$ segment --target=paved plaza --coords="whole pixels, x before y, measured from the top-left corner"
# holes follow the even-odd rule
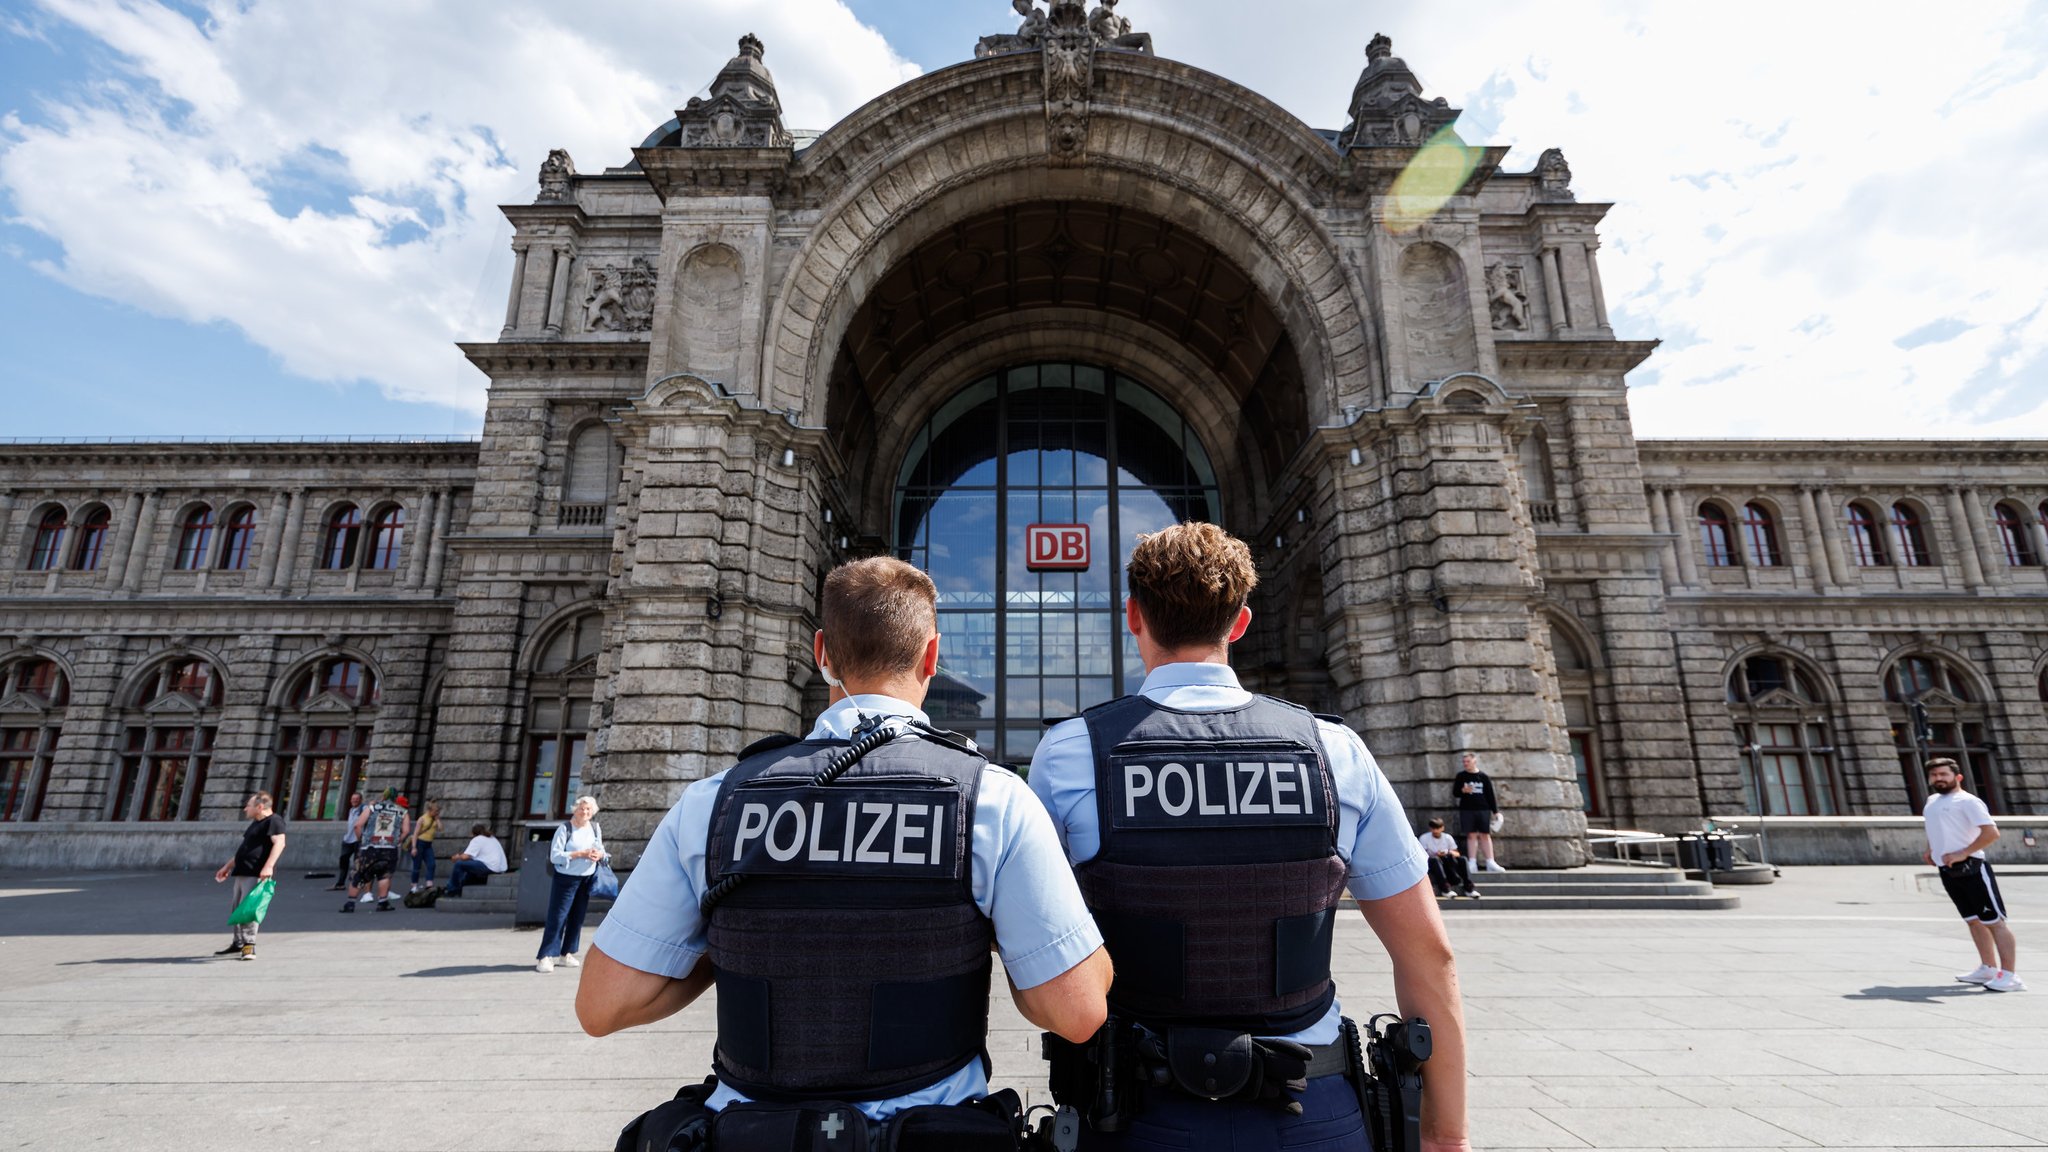
[[[0,1148],[502,1150],[608,1149],[620,1124],[707,1070],[713,1013],[708,1000],[663,1026],[598,1041],[579,1032],[570,1013],[577,972],[532,972],[537,937],[486,917],[407,911],[339,916],[324,881],[287,880],[251,964],[204,957],[226,942],[226,892],[200,873],[60,874],[0,872]],[[2001,996],[1954,983],[1951,974],[1974,965],[1964,932],[1924,869],[1811,867],[1745,893],[1741,910],[1722,913],[1523,913],[1458,907],[1451,916],[1472,1028],[1473,1145],[1478,1149],[1835,1148],[2048,1148],[2048,967],[2037,967],[2036,992]],[[1337,942],[1346,1007],[1363,1014],[1388,1003],[1387,963],[1358,917],[1346,915]],[[999,1083],[1037,1083],[1036,1034],[1000,1002],[991,1043]],[[2013,874],[2005,884],[2028,956],[2048,945],[2024,917],[2048,905],[2048,874]]]

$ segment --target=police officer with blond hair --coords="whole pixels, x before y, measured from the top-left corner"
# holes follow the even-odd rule
[[[1029,776],[1031,788],[1054,817],[1116,966],[1109,1027],[1082,1049],[1048,1037],[1055,1095],[1092,1123],[1079,1137],[1080,1148],[1369,1148],[1365,1105],[1373,1092],[1329,970],[1334,919],[1347,889],[1389,954],[1401,1015],[1426,1019],[1435,1050],[1421,1066],[1420,1147],[1427,1152],[1466,1151],[1462,1018],[1452,952],[1426,880],[1426,864],[1398,800],[1359,737],[1344,725],[1242,688],[1228,663],[1229,645],[1246,634],[1256,573],[1248,547],[1212,524],[1184,523],[1144,537],[1129,557],[1127,623],[1148,673],[1139,691],[1060,724],[1038,745]]]
[[[867,1149],[870,1134],[900,1152],[991,1152],[1015,1148],[1021,1124],[1014,1092],[989,1097],[985,1044],[992,948],[1001,954],[1017,1008],[1036,1025],[1079,1042],[1105,1019],[1110,966],[1049,818],[1016,774],[988,763],[969,740],[933,728],[920,708],[939,663],[934,584],[922,571],[893,558],[872,558],[843,566],[827,576],[814,652],[832,701],[804,739],[772,738],[745,750],[733,768],[691,785],[663,821],[596,936],[576,998],[579,1021],[595,1037],[667,1018],[717,985],[715,1078],[634,1122],[621,1137],[621,1148],[699,1147],[707,1138],[721,1152],[818,1147]]]

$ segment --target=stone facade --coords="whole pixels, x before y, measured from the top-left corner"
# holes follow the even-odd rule
[[[1790,804],[1781,729],[1800,736],[1802,802],[1873,815],[1911,810],[1895,725],[1920,701],[1983,756],[2008,811],[2045,804],[2048,444],[1636,443],[1624,380],[1655,346],[1613,337],[1597,266],[1603,204],[1578,200],[1561,151],[1526,173],[1503,170],[1504,147],[1468,147],[1383,37],[1372,43],[1343,130],[1313,130],[1256,94],[1160,55],[1125,19],[1061,0],[961,63],[888,92],[821,135],[785,127],[762,45],[750,36],[712,85],[617,167],[581,174],[565,151],[546,158],[534,203],[509,207],[516,267],[500,338],[462,347],[492,381],[481,443],[0,447],[0,662],[59,664],[70,686],[62,708],[33,693],[0,700],[0,724],[62,732],[33,771],[43,821],[108,818],[153,669],[184,656],[209,661],[225,691],[157,693],[148,706],[202,708],[215,742],[205,783],[179,820],[219,819],[276,770],[294,714],[353,701],[293,686],[346,655],[378,677],[368,776],[444,798],[450,822],[547,823],[577,775],[604,803],[610,839],[631,850],[681,791],[762,734],[796,728],[822,699],[808,659],[820,575],[843,558],[897,548],[897,480],[934,413],[974,378],[1033,362],[1082,361],[1143,381],[1206,448],[1226,525],[1256,544],[1265,577],[1238,663],[1248,682],[1348,718],[1419,814],[1437,808],[1461,752],[1478,753],[1511,809],[1502,853],[1516,864],[1578,864],[1587,822],[1673,829],[1752,805]],[[181,565],[182,518],[198,503],[256,509],[249,566]],[[1917,509],[1926,548],[1880,565],[1852,555],[1849,504]],[[408,511],[399,555],[332,566],[334,508]],[[82,533],[92,507],[109,511],[104,554],[88,572],[36,542],[51,508]],[[1886,681],[1915,656],[1950,679],[1887,699]],[[2006,554],[1999,519],[2017,511],[2030,552]],[[1771,546],[1745,549],[1757,507],[1771,513]],[[1730,548],[1713,552],[1709,507],[1727,512]],[[1760,687],[1732,706],[1730,678],[1747,667]]]

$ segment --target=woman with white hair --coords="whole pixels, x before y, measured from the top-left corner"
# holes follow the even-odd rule
[[[551,843],[550,856],[554,874],[545,925],[537,959],[536,971],[552,972],[558,960],[567,967],[580,967],[577,953],[594,877],[599,863],[609,856],[603,845],[601,829],[593,820],[598,811],[597,800],[587,795],[579,798],[572,808],[569,822],[558,828]]]

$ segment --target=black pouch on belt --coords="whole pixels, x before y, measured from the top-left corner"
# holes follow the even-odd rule
[[[961,1105],[931,1105],[908,1108],[889,1119],[882,1147],[885,1152],[1018,1152],[1023,1126],[1021,1101],[1014,1091],[1007,1089]]]
[[[614,1152],[695,1152],[708,1147],[710,1122],[714,1114],[704,1106],[716,1087],[716,1077],[708,1077],[701,1084],[686,1086],[671,1100],[637,1117],[623,1129],[615,1145]]]
[[[839,1102],[810,1102],[795,1104],[751,1102],[732,1104],[718,1113],[711,1123],[712,1147],[720,1152],[862,1152],[869,1148],[870,1121],[858,1108]]]
[[[1177,1028],[1168,1029],[1166,1044],[1168,1066],[1176,1086],[1192,1095],[1213,1099],[1231,1097],[1243,1091],[1251,1080],[1254,1064],[1253,1039],[1249,1034],[1221,1029]]]

